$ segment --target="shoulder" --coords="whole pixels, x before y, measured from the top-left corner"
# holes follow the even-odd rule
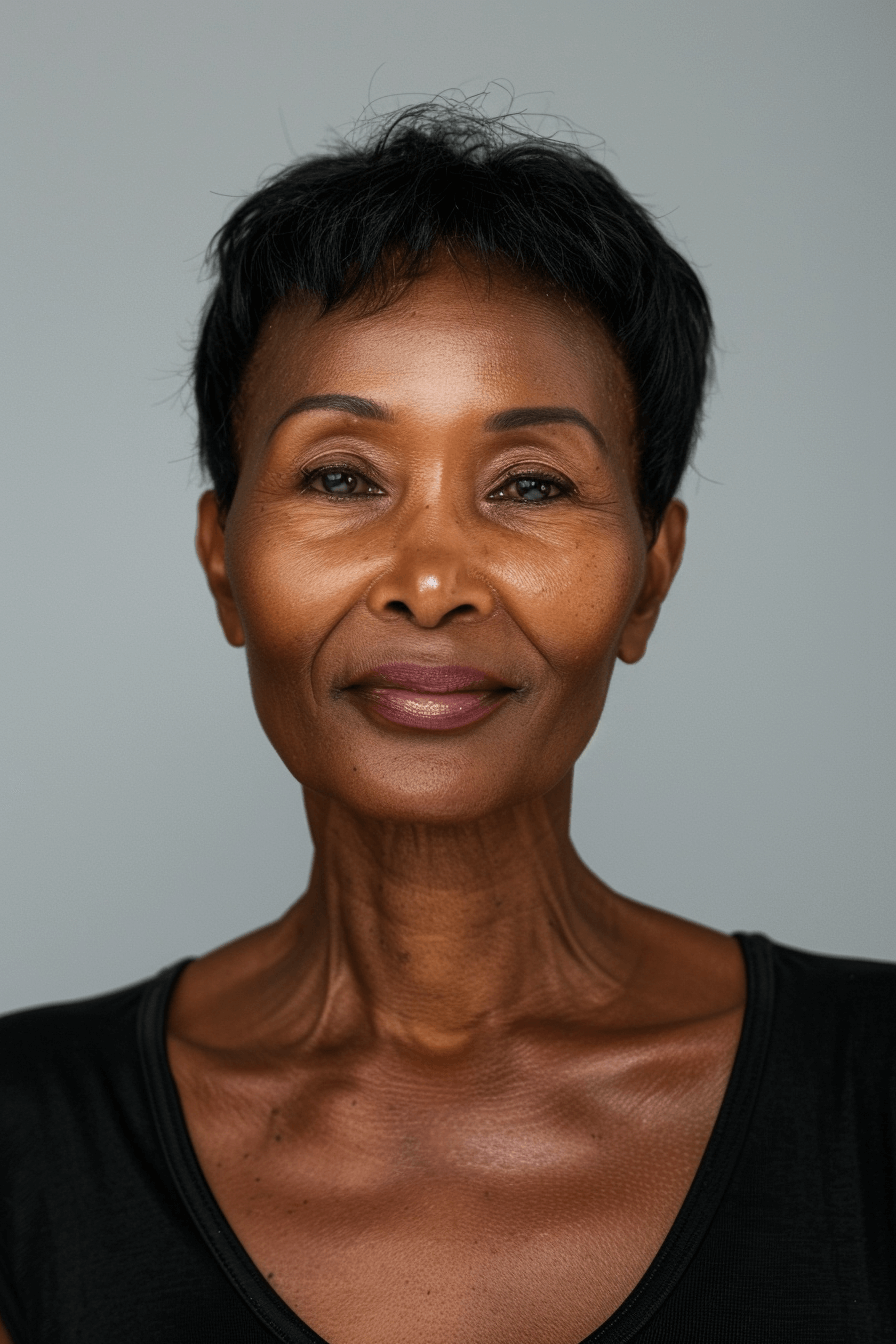
[[[896,963],[867,959],[826,955],[788,946],[754,935],[757,941],[763,942],[770,952],[776,980],[787,990],[796,990],[811,998],[862,1014],[877,1007],[896,1006]]]
[[[56,1191],[56,1203],[69,1209],[73,1200],[86,1198],[85,1191],[111,1190],[133,1166],[133,1153],[140,1152],[144,1166],[148,1154],[155,1152],[154,1128],[141,1045],[141,1014],[154,1000],[154,990],[164,993],[173,975],[165,971],[158,977],[99,997],[29,1009],[0,1017],[0,1260],[4,1244],[26,1235],[26,1225],[48,1190]]]
[[[160,1190],[170,1192],[168,1169],[157,1135],[140,1042],[155,1019],[150,1012],[170,983],[174,972],[94,998],[33,1008],[0,1017],[0,1313],[6,1316],[21,1338],[55,1337],[60,1312],[75,1310],[65,1296],[72,1284],[95,1285],[88,1291],[103,1307],[105,1286],[96,1277],[108,1277],[110,1245],[138,1265],[142,1243],[159,1215]],[[34,1325],[44,1314],[53,1327]]]
[[[789,1036],[805,1055],[825,1059],[830,1066],[869,1075],[883,1073],[891,1083],[896,1076],[896,964],[876,960],[824,955],[779,944],[755,935],[747,940],[770,969],[775,1036]]]
[[[65,1059],[72,1051],[95,1051],[119,1036],[123,1023],[132,1017],[139,999],[149,981],[97,997],[36,1007],[0,1016],[0,1081],[24,1069],[28,1071],[51,1060]]]
[[[124,1084],[140,1070],[137,1032],[140,1010],[155,986],[162,986],[170,977],[170,971],[156,977],[101,996],[27,1009],[0,1016],[0,1128],[6,1130],[11,1123],[27,1124],[29,1116],[39,1110],[45,1125],[48,1118],[78,1107],[87,1094],[102,1086],[106,1091],[115,1080]]]

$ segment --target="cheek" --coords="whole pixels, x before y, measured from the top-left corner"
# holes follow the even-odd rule
[[[359,582],[355,567],[343,556],[322,558],[315,547],[297,543],[294,526],[277,521],[272,509],[270,518],[240,520],[232,531],[228,525],[227,568],[245,634],[248,663],[256,701],[266,698],[266,692],[281,693],[286,683],[289,701],[307,700],[310,693],[309,673],[317,650],[354,601]]]
[[[323,564],[312,548],[296,545],[294,534],[286,543],[282,527],[267,524],[237,531],[228,547],[228,569],[245,636],[246,656],[253,702],[260,722],[274,749],[291,773],[302,783],[319,782],[318,748],[323,740],[330,740],[326,699],[315,693],[315,662],[331,631],[351,604],[351,575],[340,571],[340,564]]]
[[[552,546],[524,546],[502,567],[501,584],[512,617],[564,682],[568,679],[579,686],[590,680],[604,681],[615,660],[619,641],[644,579],[644,552],[639,530],[621,527],[610,529],[589,524],[569,531]]]

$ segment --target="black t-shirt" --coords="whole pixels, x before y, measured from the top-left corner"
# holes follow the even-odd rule
[[[590,1334],[587,1344],[885,1344],[896,1342],[896,966],[818,956],[774,945],[760,935],[740,935],[749,977],[743,1033],[723,1104],[693,1185],[669,1234],[644,1277],[611,1319]],[[259,1344],[321,1340],[282,1301],[251,1262],[223,1218],[193,1154],[164,1049],[165,1010],[179,966],[148,982],[101,998],[18,1013],[0,1020],[0,1315],[16,1344]]]

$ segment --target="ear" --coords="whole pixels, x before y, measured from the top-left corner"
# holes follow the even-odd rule
[[[225,555],[224,517],[214,492],[208,490],[200,498],[198,506],[198,517],[195,543],[198,556],[205,573],[209,587],[215,600],[219,621],[230,644],[238,648],[245,644],[245,638],[226,568]]]
[[[662,605],[681,562],[684,550],[687,519],[687,509],[682,501],[675,499],[669,504],[654,542],[647,554],[645,576],[640,594],[623,632],[617,655],[625,663],[635,663],[643,657]]]

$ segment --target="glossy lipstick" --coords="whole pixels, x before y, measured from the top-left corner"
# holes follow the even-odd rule
[[[490,714],[509,694],[511,688],[497,683],[480,669],[464,666],[439,666],[396,663],[382,665],[373,670],[369,683],[356,687],[372,705],[380,716],[401,726],[442,731],[468,726]]]

